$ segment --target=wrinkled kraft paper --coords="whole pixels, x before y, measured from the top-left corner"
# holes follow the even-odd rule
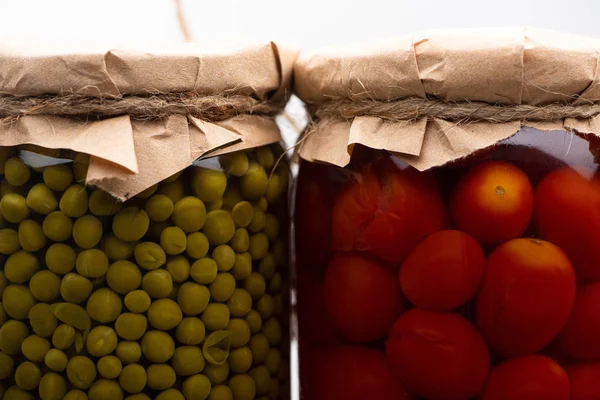
[[[307,103],[317,105],[331,99],[370,99],[383,101],[413,97],[435,97],[447,102],[480,101],[495,104],[522,104],[541,105],[555,103],[574,104],[600,101],[600,40],[529,28],[442,31],[435,31],[377,43],[364,43],[345,48],[334,48],[301,54],[295,67],[295,92]],[[390,122],[376,117],[364,116],[349,121],[341,120],[321,124],[303,139],[298,153],[303,159],[343,166],[348,165],[355,144],[390,151],[419,170],[426,170],[466,156],[512,136],[524,125],[543,130],[570,130],[582,134],[600,135],[600,116],[587,120],[570,119],[537,123],[515,121],[507,123],[473,123],[461,124],[435,119],[400,122]]]
[[[243,94],[284,106],[290,93],[292,69],[298,53],[292,50],[284,50],[269,42],[262,44],[212,52],[194,45],[183,45],[163,51],[144,52],[117,50],[93,52],[70,47],[66,50],[38,46],[0,44],[0,93],[18,96],[32,96],[67,92],[106,97],[134,94],[163,93],[193,91],[206,95]],[[174,115],[164,120],[154,121],[142,121],[123,116],[90,122],[52,116],[25,116],[10,124],[0,124],[0,146],[35,145],[50,149],[67,149],[91,155],[86,183],[102,188],[120,200],[125,200],[192,164],[195,159],[279,142],[280,138],[279,130],[271,119],[252,115],[244,115],[217,122],[203,121],[190,116]]]

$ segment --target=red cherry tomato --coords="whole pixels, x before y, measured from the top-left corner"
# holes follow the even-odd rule
[[[431,174],[418,172],[411,168],[401,169],[388,159],[369,165],[359,177],[340,192],[334,206],[332,223],[333,245],[336,250],[347,251],[366,251],[388,262],[396,264],[401,263],[418,242],[427,235],[445,227],[446,220],[443,202],[437,185]]]
[[[512,164],[501,161],[491,161],[479,165],[472,169],[457,185],[451,197],[451,214],[458,228],[472,236],[484,245],[496,245],[510,239],[521,236],[526,230],[530,222],[533,208],[533,192],[528,177],[518,168]]]
[[[556,246],[548,242],[535,239],[513,239],[496,248],[489,256],[484,280],[476,300],[476,322],[492,351],[503,357],[512,357],[528,355],[538,351],[551,342],[559,333],[568,319],[575,301],[576,281],[573,266],[564,252]]]
[[[565,367],[570,379],[571,395],[570,400],[593,400],[600,399],[600,362],[596,361],[594,362],[578,363],[565,366]]]
[[[350,340],[357,342],[364,342],[373,341],[384,337],[395,320],[402,313],[402,299],[398,281],[390,271],[377,262],[355,255],[336,254],[327,268],[324,287],[325,303],[326,309],[337,331]]]
[[[588,360],[596,359],[600,358],[600,282],[595,282],[582,286],[578,290],[574,307],[567,323],[558,341],[561,349],[564,354],[572,358]]]
[[[316,349],[312,354],[311,360],[309,381],[304,396],[305,400],[364,400],[368,399],[387,400],[407,400],[406,392],[398,380],[393,374],[389,364],[383,352],[374,349],[349,346]]]
[[[570,400],[570,388],[568,375],[558,364],[548,357],[537,355],[531,355],[524,357],[510,359],[492,368],[484,391],[479,400]]]
[[[486,381],[490,366],[489,354],[483,339],[475,327],[462,317],[456,314],[423,310],[414,308],[408,311],[399,318],[391,329],[389,338],[386,342],[386,354],[396,373],[409,391],[429,400],[460,400],[469,399],[480,394]]]
[[[559,246],[569,255],[576,269],[578,279],[582,281],[600,279],[600,247],[597,240],[600,235],[600,186],[597,181],[587,179],[571,168],[560,168],[547,175],[540,183],[536,189],[535,196],[535,214],[534,218],[537,231],[545,238]]]
[[[402,291],[406,298],[418,307],[422,308],[442,311],[456,308],[466,303],[476,292],[480,285],[484,275],[486,260],[483,252],[476,240],[463,232],[451,230],[435,232],[423,240],[409,255],[403,264],[400,271],[400,280]]]

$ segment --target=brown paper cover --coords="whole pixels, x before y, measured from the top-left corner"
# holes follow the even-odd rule
[[[575,104],[582,102],[600,102],[600,40],[530,28],[495,28],[440,31],[432,31],[396,39],[301,53],[295,68],[295,91],[302,100],[315,106],[332,99],[368,99],[386,101],[410,97],[435,98],[448,102],[476,101],[508,105],[543,105],[552,103]],[[524,125],[546,130],[567,129],[586,134],[600,135],[600,119],[580,120],[569,119],[539,123],[519,122],[496,124],[479,122],[463,124],[433,119],[408,122],[392,122],[375,117],[364,116],[316,129],[303,139],[299,152],[304,159],[344,166],[349,162],[354,143],[391,151],[419,170],[428,169],[468,155],[513,135]]]
[[[0,93],[15,96],[33,96],[49,94],[75,93],[101,97],[194,91],[204,95],[237,94],[247,95],[263,101],[271,101],[283,107],[289,95],[293,65],[297,55],[296,50],[279,48],[271,42],[243,46],[208,48],[190,44],[175,46],[168,49],[133,50],[117,49],[92,49],[74,44],[31,45],[22,43],[0,44]],[[201,121],[196,118],[177,115],[161,121],[137,121],[126,115],[92,122],[73,119],[45,116],[27,116],[18,119],[16,123],[0,124],[0,146],[12,146],[30,144],[53,149],[68,149],[91,154],[87,182],[102,188],[122,200],[129,198],[167,177],[190,165],[198,157],[215,155],[276,142],[280,139],[278,128],[268,117],[242,115],[219,122]]]

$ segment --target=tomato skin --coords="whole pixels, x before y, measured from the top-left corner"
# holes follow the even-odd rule
[[[587,180],[572,168],[566,167],[555,170],[544,177],[536,189],[535,196],[535,208],[534,219],[536,228],[541,236],[561,247],[570,257],[576,269],[578,279],[583,282],[593,280],[600,279],[600,247],[597,240],[600,235],[600,184],[595,180]]]
[[[462,317],[456,314],[431,311],[413,308],[402,315],[391,328],[389,338],[386,342],[386,354],[399,378],[405,385],[408,391],[430,400],[458,400],[469,399],[480,394],[485,384],[490,367],[490,357],[483,339],[475,327]]]
[[[324,287],[325,307],[337,331],[350,340],[357,342],[368,342],[383,338],[387,333],[390,327],[403,310],[401,293],[399,284],[392,272],[378,262],[357,255],[341,254],[336,254],[330,263],[326,273]]]
[[[534,239],[514,239],[499,246],[489,255],[484,280],[476,299],[476,323],[486,340],[491,350],[502,357],[514,357],[528,355],[540,350],[554,339],[565,325],[573,308],[576,294],[576,280],[573,266],[564,252],[556,246],[548,242]]]
[[[560,348],[565,355],[576,359],[589,360],[600,358],[600,282],[593,282],[580,287],[578,291],[574,307],[569,319],[558,340],[558,344]]]
[[[474,238],[462,232],[453,230],[446,230],[433,233],[423,240],[417,246],[409,255],[403,264],[400,271],[400,282],[402,291],[406,298],[418,307],[428,309],[441,311],[454,309],[464,304],[475,295],[483,279],[486,262],[484,254],[480,246]]]
[[[304,398],[308,400],[363,400],[367,399],[388,400],[407,400],[407,395],[405,390],[394,375],[384,353],[378,350],[353,346],[341,346],[317,349],[312,353],[309,378],[308,386]]]
[[[526,231],[530,222],[533,210],[533,191],[527,175],[517,167],[510,163],[502,161],[491,161],[479,165],[470,170],[460,181],[451,195],[450,207],[452,217],[458,229],[471,235],[483,245],[492,246],[520,236]]]
[[[538,355],[532,355],[504,361],[492,368],[484,391],[479,400],[570,400],[570,389],[569,378],[565,370],[550,358]]]
[[[567,365],[565,367],[570,379],[571,393],[571,400],[595,400],[600,399],[600,362],[596,361],[597,362],[590,362]]]
[[[401,169],[388,158],[367,166],[357,179],[346,186],[339,194],[334,205],[332,223],[332,242],[334,249],[342,251],[364,251],[393,264],[399,265],[419,241],[430,233],[443,229],[447,223],[444,206],[438,185],[431,174],[419,172],[412,168]]]

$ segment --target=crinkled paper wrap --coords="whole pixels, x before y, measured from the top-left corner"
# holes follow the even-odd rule
[[[147,52],[119,50],[100,51],[71,48],[66,49],[41,46],[0,44],[0,93],[16,96],[34,96],[48,94],[74,93],[106,97],[134,94],[164,93],[194,91],[201,94],[214,95],[233,93],[247,95],[263,101],[271,101],[283,107],[289,95],[293,65],[297,54],[292,50],[278,48],[273,42],[214,52],[193,45],[182,45],[166,50]],[[119,199],[125,200],[192,164],[195,159],[274,143],[280,140],[279,129],[270,118],[252,115],[244,115],[217,122],[203,121],[190,116],[174,115],[164,120],[152,121],[141,121],[125,116],[87,122],[75,119],[47,116],[25,116],[10,124],[0,124],[0,146],[12,146],[30,144],[51,149],[66,149],[91,154],[87,182],[107,191]]]
[[[331,99],[370,99],[383,101],[413,97],[433,97],[449,102],[475,101],[509,105],[529,104],[542,106],[551,103],[576,104],[583,102],[600,102],[600,40],[529,28],[511,29],[480,29],[449,31],[434,31],[383,42],[363,44],[302,54],[295,67],[295,91],[302,100],[315,106]],[[463,157],[512,136],[524,125],[544,130],[572,130],[582,134],[600,135],[600,117],[584,120],[569,119],[539,123],[524,123],[520,121],[496,124],[479,122],[464,124],[435,119],[400,122],[392,122],[372,116],[364,116],[348,121],[331,121],[318,125],[302,142],[299,153],[303,159],[344,166],[348,164],[355,144],[391,151],[419,170],[426,170]]]

